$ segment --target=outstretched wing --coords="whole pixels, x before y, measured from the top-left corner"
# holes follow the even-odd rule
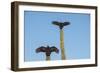
[[[51,22],[55,25],[58,25],[59,27],[59,22],[55,21]]]
[[[36,53],[41,52],[45,52],[46,47],[40,46],[42,47],[40,47],[36,49]]]
[[[63,25],[65,26],[70,24],[70,22],[64,22]]]
[[[54,46],[51,46],[53,47],[49,47],[51,48],[51,52],[54,52],[59,53],[59,49]]]

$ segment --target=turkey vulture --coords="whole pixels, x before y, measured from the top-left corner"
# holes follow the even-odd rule
[[[43,52],[46,54],[46,57],[50,56],[52,52],[60,53],[59,52],[59,50],[54,46],[50,47],[48,46],[46,47],[42,46],[36,49],[36,53]]]
[[[62,22],[64,23],[56,21],[55,21],[51,22],[55,25],[59,26],[60,30],[61,29],[65,26],[70,24],[70,22]]]

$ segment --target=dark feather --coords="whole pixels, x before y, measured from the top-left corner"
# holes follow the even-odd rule
[[[36,50],[37,54],[39,52],[45,52],[46,47],[40,46],[42,47],[37,48]]]
[[[52,23],[59,26],[59,22],[55,21],[52,22]]]
[[[69,22],[65,22],[63,23],[64,27],[65,25],[69,25],[71,23]]]
[[[51,46],[53,47],[49,47],[51,48],[51,52],[54,52],[59,53],[58,47],[57,49],[55,46]]]

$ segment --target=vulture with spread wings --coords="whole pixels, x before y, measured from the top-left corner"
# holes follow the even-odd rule
[[[52,52],[54,52],[59,53],[59,49],[54,46],[50,47],[48,46],[46,47],[42,46],[36,49],[36,53],[43,52],[46,54],[46,60],[50,60],[50,56]]]
[[[55,25],[59,26],[60,30],[61,29],[65,26],[70,24],[70,22],[63,22],[53,21],[52,23]]]

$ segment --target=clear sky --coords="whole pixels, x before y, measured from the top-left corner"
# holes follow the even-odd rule
[[[35,51],[38,47],[43,46],[45,46],[46,47],[47,45],[52,46],[56,46],[59,50],[60,51],[60,35],[59,28],[51,23],[53,22],[51,21],[59,21],[63,22],[68,21],[71,23],[69,26],[65,26],[64,29],[64,42],[66,57],[66,59],[70,60],[71,59],[85,59],[90,58],[90,15],[88,14],[72,13],[55,12],[46,12],[30,11],[25,11],[24,14],[25,29],[24,31],[25,35],[24,39],[25,43],[24,50],[25,48],[24,60],[27,61],[38,61],[45,60],[45,53],[41,52],[42,53],[36,53]],[[51,60],[61,60],[61,54],[59,51],[59,54],[53,52],[51,55]]]

